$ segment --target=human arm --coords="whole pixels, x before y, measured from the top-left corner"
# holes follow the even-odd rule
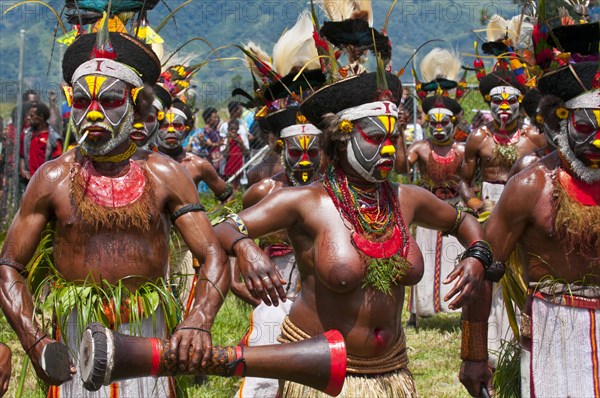
[[[48,95],[49,103],[50,116],[47,121],[48,125],[53,127],[58,134],[62,136],[62,119],[59,107],[56,101],[57,95],[56,91],[49,91]]]
[[[465,147],[464,159],[461,168],[461,180],[458,187],[462,200],[466,205],[477,213],[483,208],[483,203],[476,195],[471,186],[479,163],[479,155],[480,147],[486,135],[482,129],[480,129],[468,136],[468,138]]]
[[[41,235],[49,220],[52,213],[52,192],[65,189],[64,182],[56,182],[59,178],[60,169],[54,165],[48,166],[50,162],[43,165],[31,181],[24,195],[21,207],[15,216],[7,235],[0,253],[1,263],[5,264],[12,262],[13,266],[7,265],[0,265],[0,305],[9,323],[16,333],[23,348],[30,358],[38,377],[51,384],[58,385],[67,380],[57,380],[51,379],[41,366],[40,361],[43,347],[55,341],[45,335],[43,330],[36,321],[32,296],[28,289],[24,274],[15,268],[15,264],[25,266],[31,259],[37,247]],[[74,374],[77,370],[71,365],[70,373]]]
[[[538,201],[542,190],[544,178],[542,174],[537,171],[532,172],[528,169],[509,180],[499,201],[496,205],[485,225],[485,235],[492,248],[495,260],[503,262],[508,259],[523,234]],[[491,302],[491,283],[487,282],[485,288],[479,300],[475,300],[463,309],[462,317],[463,323],[463,361],[459,378],[471,395],[478,397],[482,382],[491,389],[491,375],[487,365],[487,329],[496,325],[487,325]],[[485,358],[480,354],[475,354],[482,351],[485,346]],[[468,333],[464,333],[466,329],[470,329]],[[474,355],[464,355],[470,352]]]
[[[222,304],[230,284],[230,273],[228,261],[213,232],[210,222],[203,211],[189,211],[182,214],[174,220],[174,224],[192,253],[202,265],[198,270],[198,276],[195,288],[195,301],[184,321],[177,327],[170,340],[171,360],[177,361],[181,370],[187,369],[192,372],[197,369],[201,362],[204,367],[211,356],[212,344],[210,332],[215,317]],[[167,211],[172,214],[177,211],[182,212],[185,206],[199,204],[195,186],[183,167],[171,160],[163,157],[162,161],[169,164],[163,169],[158,169],[165,187],[169,192],[169,199],[167,203]]]
[[[247,235],[243,234],[231,219],[216,225],[215,230],[221,244],[230,255],[235,255],[238,259],[239,267],[247,287],[253,297],[260,298],[268,305],[278,305],[279,299],[286,302],[286,295],[282,285],[286,282],[279,273],[268,256],[252,240],[278,231],[286,230],[299,221],[299,204],[311,199],[306,197],[311,195],[309,187],[297,187],[295,188],[283,188],[269,195],[253,206],[244,210],[237,215],[247,230]]]
[[[30,180],[31,178],[30,172],[27,170],[26,169],[25,162],[24,158],[21,157],[19,161],[19,166],[20,176],[25,179]]]
[[[456,208],[437,198],[429,192],[421,188],[412,186],[408,187],[404,186],[402,190],[402,197],[415,203],[413,222],[423,227],[447,232],[457,237],[463,246],[469,247],[471,243],[484,240],[483,229],[474,217],[464,211],[459,213]],[[455,281],[453,288],[445,295],[444,300],[448,301],[454,297],[453,301],[449,303],[449,308],[456,309],[461,307],[474,299],[477,295],[485,277],[485,266],[480,260],[472,257],[467,257],[460,261],[443,282],[447,284]]]
[[[396,162],[396,171],[399,173],[406,173],[410,171],[409,167],[415,164],[419,157],[419,149],[424,145],[428,145],[428,141],[417,141],[412,143],[408,148],[406,154],[406,158],[404,155],[404,150],[403,146],[404,136],[405,135],[401,134],[398,140],[399,141]]]
[[[12,354],[10,348],[3,343],[0,342],[0,397],[4,396],[8,389],[11,376],[12,367],[11,364]]]
[[[196,167],[199,171],[199,181],[194,181],[197,185],[200,181],[204,181],[209,188],[217,197],[222,203],[232,195],[232,190],[231,185],[228,185],[218,174],[212,163],[204,159],[196,158],[194,161]]]

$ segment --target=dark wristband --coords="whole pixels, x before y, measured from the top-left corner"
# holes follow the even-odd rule
[[[16,270],[19,274],[26,275],[27,273],[26,267],[22,264],[14,260],[7,258],[0,258],[0,265],[5,265],[10,267]]]
[[[174,223],[176,219],[187,213],[192,212],[196,212],[200,211],[201,212],[205,211],[205,208],[199,203],[194,203],[196,204],[192,204],[183,206],[171,214],[171,222]]]
[[[235,253],[234,250],[236,244],[245,239],[252,239],[246,236],[241,236],[237,238],[232,242],[232,243],[230,247],[230,251],[229,252],[230,254],[234,254]]]

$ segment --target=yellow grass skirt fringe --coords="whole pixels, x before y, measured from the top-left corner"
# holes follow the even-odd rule
[[[347,365],[347,374],[342,391],[338,397],[379,397],[400,398],[417,397],[416,386],[410,372],[407,367],[408,362],[405,338],[403,332],[398,341],[386,355],[376,358],[362,358],[349,355]],[[329,395],[303,385],[286,381],[283,388],[282,397],[325,398]],[[281,336],[277,339],[283,343],[305,340],[311,337],[296,326],[286,317],[281,327]]]

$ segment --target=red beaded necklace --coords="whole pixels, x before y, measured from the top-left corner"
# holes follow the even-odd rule
[[[407,228],[404,222],[397,197],[392,186],[388,180],[374,186],[366,187],[362,181],[354,181],[338,168],[330,166],[323,179],[323,184],[334,204],[340,211],[344,218],[350,222],[353,228],[352,239],[356,247],[367,256],[374,258],[389,258],[397,254],[406,259],[409,249]],[[380,241],[386,235],[387,239]]]

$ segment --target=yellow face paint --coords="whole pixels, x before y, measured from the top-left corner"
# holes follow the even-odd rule
[[[593,112],[595,116],[597,122],[600,126],[600,109],[593,109]]]
[[[394,130],[396,123],[397,119],[395,117],[384,115],[386,116],[378,116],[379,120],[382,122],[385,127],[388,134],[391,134]]]
[[[176,115],[173,113],[170,112],[165,114],[165,117],[169,124],[173,123],[173,121]]]
[[[312,140],[312,138],[311,136],[303,135],[304,136],[299,136],[298,139],[300,146],[302,149],[303,150],[307,150]]]
[[[102,120],[104,119],[104,115],[100,112],[96,111],[91,111],[87,113],[86,117],[88,121],[94,122],[98,120]]]
[[[106,80],[106,77],[102,76],[94,75],[88,75],[90,76],[85,76],[84,78],[88,86],[89,94],[90,92],[91,97],[97,99],[100,91],[100,89]]]
[[[385,155],[391,156],[395,154],[396,152],[395,147],[392,145],[385,145],[381,150],[381,155],[383,156],[387,156]]]

